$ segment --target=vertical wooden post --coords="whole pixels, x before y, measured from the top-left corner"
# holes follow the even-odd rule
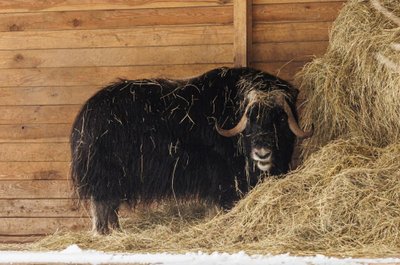
[[[234,0],[234,63],[235,67],[246,67],[250,65],[252,46],[252,0]]]

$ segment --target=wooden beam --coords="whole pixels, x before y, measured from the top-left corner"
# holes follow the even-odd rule
[[[251,52],[252,40],[252,0],[235,0],[234,3],[234,65],[237,67],[245,67],[250,65]]]

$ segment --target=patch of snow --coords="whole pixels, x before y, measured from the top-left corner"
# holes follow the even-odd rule
[[[345,258],[341,259],[320,255],[305,257],[290,256],[290,254],[274,255],[248,255],[244,252],[239,252],[234,254],[220,253],[215,252],[211,254],[206,254],[201,252],[182,254],[170,254],[166,253],[150,254],[109,253],[91,250],[82,250],[76,245],[72,245],[62,251],[56,252],[38,252],[16,251],[0,251],[0,263],[52,263],[61,262],[59,263],[89,264],[138,263],[164,265],[201,265],[205,264],[214,265],[238,265],[240,264],[253,265],[352,265],[381,264],[400,263],[400,259],[389,258],[387,259],[361,259]]]
[[[78,245],[74,244],[72,245],[71,245],[64,250],[61,251],[61,253],[78,253],[82,252],[82,248],[81,250],[80,247]]]

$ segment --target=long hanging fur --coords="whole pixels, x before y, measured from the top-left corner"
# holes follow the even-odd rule
[[[294,113],[297,90],[286,82],[274,76],[249,68],[218,68],[192,79],[184,80],[151,79],[137,80],[123,80],[103,88],[84,104],[73,125],[70,142],[72,155],[71,174],[75,190],[81,199],[90,198],[96,201],[125,201],[132,205],[139,203],[148,203],[168,197],[180,199],[193,198],[200,198],[218,203],[224,207],[230,207],[238,198],[239,190],[246,193],[249,187],[257,182],[260,172],[253,169],[241,137],[225,138],[218,134],[215,129],[216,122],[224,128],[231,128],[237,123],[243,113],[246,97],[251,90],[264,92],[279,91],[285,94]],[[281,165],[277,164],[276,174],[286,173],[293,149],[294,135],[288,130],[276,133],[283,136],[280,151]],[[270,111],[272,107],[267,104],[263,111]]]

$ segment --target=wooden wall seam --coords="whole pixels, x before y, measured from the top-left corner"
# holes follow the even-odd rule
[[[179,8],[221,6],[232,5],[232,0],[208,0],[204,1],[200,0],[180,1],[156,0],[151,1],[145,0],[98,0],[94,3],[90,0],[52,0],[51,2],[47,1],[25,1],[21,3],[21,1],[16,2],[15,0],[2,0],[0,3],[0,9],[2,13],[40,12],[74,11],[77,10],[83,11],[100,10],[136,9],[172,8],[177,7]]]
[[[250,63],[252,51],[252,43],[253,45],[252,37],[253,33],[252,32],[252,0],[235,0],[234,3],[234,44],[233,50],[234,62],[234,66],[239,67],[243,67],[250,66]]]

